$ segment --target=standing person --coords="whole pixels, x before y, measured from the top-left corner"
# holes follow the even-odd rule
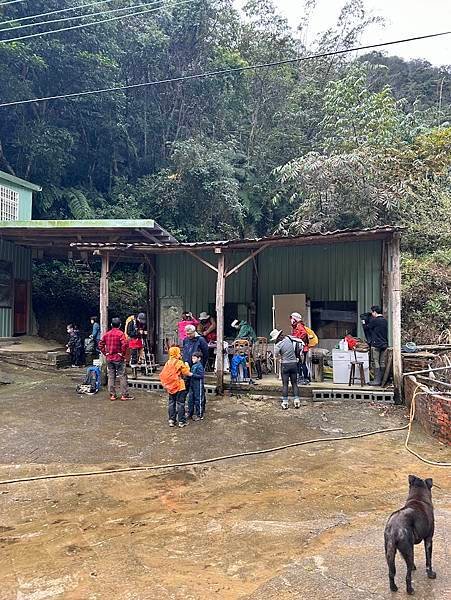
[[[294,408],[300,408],[299,389],[297,381],[298,377],[298,359],[296,353],[296,345],[302,346],[302,341],[296,338],[289,336],[285,336],[282,330],[273,329],[270,334],[270,341],[275,342],[274,355],[276,357],[280,356],[281,360],[281,369],[283,392],[281,407],[284,410],[289,408],[288,397],[288,391],[289,381],[291,383],[293,394],[293,404]]]
[[[192,356],[192,362],[188,401],[188,420],[190,417],[194,421],[202,420],[204,418],[205,406],[205,395],[204,380],[205,372],[202,363],[203,356],[201,352],[195,352]]]
[[[142,312],[136,315],[131,315],[126,322],[126,334],[129,339],[129,347],[131,351],[130,366],[132,368],[137,368],[139,363],[142,361],[144,353],[144,339],[147,335],[146,326],[146,315]]]
[[[195,318],[191,312],[185,311],[182,315],[180,320],[177,325],[178,327],[178,336],[179,342],[181,345],[186,337],[186,326],[190,325],[194,326],[196,329],[199,325],[199,320]]]
[[[84,345],[82,340],[80,331],[77,325],[67,325],[67,331],[69,335],[67,346],[66,346],[71,357],[71,363],[72,367],[77,367],[84,366],[85,360]]]
[[[163,386],[169,392],[168,407],[169,427],[174,427],[177,421],[180,428],[185,427],[187,423],[185,410],[186,388],[184,377],[188,377],[191,375],[189,365],[182,361],[180,349],[177,345],[169,348],[169,357],[160,375],[160,380]]]
[[[374,380],[368,383],[369,385],[380,386],[382,382],[383,374],[385,367],[385,357],[388,346],[388,323],[382,313],[380,306],[374,304],[371,308],[371,318],[363,323],[365,332],[368,337],[371,348],[374,365]]]
[[[110,400],[113,401],[117,399],[116,390],[116,384],[118,381],[120,392],[120,400],[124,401],[133,399],[128,392],[128,383],[126,373],[126,366],[125,357],[128,346],[127,338],[120,328],[121,324],[121,320],[117,317],[112,319],[111,324],[111,329],[104,334],[99,343],[99,349],[106,358],[108,373],[108,388],[110,395]]]
[[[307,365],[307,355],[309,351],[309,336],[300,313],[295,312],[290,315],[290,320],[292,328],[292,336],[303,341],[303,352],[300,357],[299,364],[301,383],[310,383],[310,376]]]
[[[94,343],[94,349],[96,356],[98,356],[99,350],[99,343],[101,336],[101,332],[100,328],[99,319],[97,316],[93,316],[90,318],[90,322],[92,326],[92,328],[91,337]]]
[[[198,327],[198,332],[205,338],[208,343],[216,341],[217,335],[216,331],[217,325],[215,319],[209,315],[205,312],[200,312],[199,319],[200,323]]]
[[[206,364],[207,364],[209,353],[208,345],[204,337],[198,334],[194,326],[189,324],[185,329],[186,336],[183,342],[182,348],[183,360],[191,367],[193,363],[192,357],[195,352],[200,352],[202,355],[202,364],[205,369]]]

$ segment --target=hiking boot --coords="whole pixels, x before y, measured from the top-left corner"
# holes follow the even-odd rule
[[[187,426],[187,423],[185,422],[179,422],[178,425],[179,428],[182,428]]]
[[[300,400],[299,398],[294,398],[293,403],[294,408],[296,409],[300,408],[301,405]]]
[[[168,423],[169,427],[174,427],[175,425],[175,421],[171,419],[169,419]]]
[[[117,398],[115,394],[110,394],[110,399],[111,401],[115,401]]]
[[[289,408],[288,399],[284,399],[286,398],[282,399],[281,407],[284,411],[285,410]]]

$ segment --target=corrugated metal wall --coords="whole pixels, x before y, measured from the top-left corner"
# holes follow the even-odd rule
[[[198,314],[202,311],[208,311],[209,304],[215,304],[216,288],[216,272],[209,268],[187,253],[171,254],[165,255],[157,255],[158,293],[159,298],[168,297],[182,297],[186,309]],[[248,263],[237,273],[232,275],[227,279],[226,288],[226,302],[251,303],[252,285],[252,263]],[[217,265],[217,257],[212,253],[203,253],[199,255],[212,264]],[[233,257],[232,265],[236,265],[248,255],[244,253],[235,253]]]
[[[30,281],[32,272],[32,262],[30,250],[9,242],[0,239],[0,259],[9,262],[13,263],[13,278]],[[12,308],[0,308],[0,337],[9,337],[13,335],[13,312]]]
[[[258,257],[259,278],[258,285],[257,334],[266,336],[272,327],[272,294],[295,293],[305,293],[313,300],[358,301],[358,313],[365,312],[372,304],[380,302],[381,241],[358,242],[272,248],[264,250]],[[186,253],[157,256],[158,298],[177,296],[182,297],[185,307],[197,315],[215,301],[216,273]],[[226,302],[252,303],[252,260],[236,274],[226,280]],[[249,253],[233,253],[232,265],[239,263]],[[217,260],[213,253],[205,253],[201,256],[216,265]]]
[[[371,305],[380,302],[381,242],[377,241],[363,242],[339,243],[328,245],[320,245],[271,248],[262,252],[259,259],[258,332],[265,336],[272,329],[272,294],[297,293],[306,293],[311,300],[324,301],[357,301],[359,314],[368,310]],[[360,328],[360,335],[364,335]]]

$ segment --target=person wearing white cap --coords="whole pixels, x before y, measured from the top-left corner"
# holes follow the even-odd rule
[[[216,322],[214,318],[204,311],[200,313],[199,318],[200,323],[198,331],[204,337],[208,343],[215,342],[217,338],[216,331]]]
[[[309,348],[309,335],[304,325],[302,315],[297,312],[293,312],[290,316],[290,320],[292,328],[292,336],[303,341],[303,352],[299,361],[300,381],[302,384],[310,382],[310,376],[306,361]]]
[[[242,320],[240,321],[236,319],[230,324],[234,329],[238,330],[236,337],[237,340],[247,340],[252,343],[255,343],[257,339],[255,332],[251,325],[246,321]]]
[[[291,336],[285,336],[282,330],[273,329],[270,334],[270,341],[275,342],[274,353],[275,358],[280,356],[281,362],[281,369],[283,392],[281,407],[284,410],[289,408],[288,395],[288,391],[289,383],[291,383],[293,394],[293,404],[294,408],[300,408],[299,389],[297,381],[298,377],[298,358],[299,352],[302,352],[302,341]]]

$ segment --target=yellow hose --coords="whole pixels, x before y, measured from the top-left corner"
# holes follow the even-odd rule
[[[410,437],[411,432],[412,424],[414,420],[416,407],[416,398],[419,393],[421,386],[417,385],[412,398],[410,409],[410,415],[408,427],[408,431],[404,446],[405,446],[406,450],[420,460],[426,463],[434,466],[443,467],[451,467],[451,463],[445,463],[432,461],[423,457],[410,448],[409,448],[408,444]],[[422,392],[420,393],[427,394],[427,392]]]

